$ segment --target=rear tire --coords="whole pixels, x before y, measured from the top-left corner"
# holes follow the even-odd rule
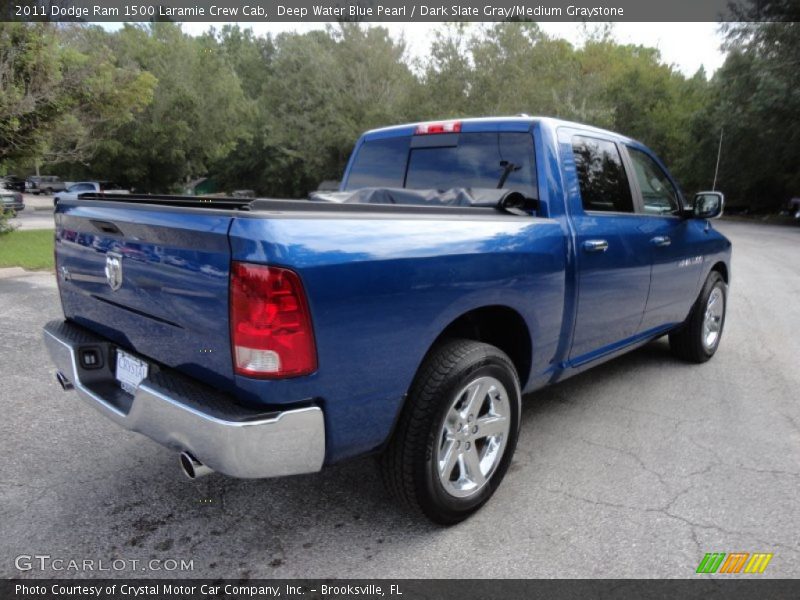
[[[510,359],[495,346],[468,340],[446,341],[428,355],[416,377],[392,439],[380,459],[383,478],[389,492],[407,506],[421,512],[433,521],[442,524],[454,524],[467,518],[487,502],[501,483],[513,456],[519,432],[521,395],[517,373]]]
[[[700,363],[708,361],[715,353],[719,345],[724,327],[727,305],[727,285],[719,272],[711,271],[694,305],[686,322],[677,329],[669,334],[670,348],[674,355],[689,362]]]

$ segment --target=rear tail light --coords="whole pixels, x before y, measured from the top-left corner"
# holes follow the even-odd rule
[[[461,130],[461,121],[448,121],[446,122],[437,122],[425,123],[417,125],[414,135],[442,134],[443,133],[459,133]]]
[[[316,350],[309,310],[301,282],[297,274],[290,270],[276,267],[237,262],[233,262],[231,267],[230,302],[231,339],[235,372],[241,375],[270,378],[281,378],[310,374],[317,369]]]

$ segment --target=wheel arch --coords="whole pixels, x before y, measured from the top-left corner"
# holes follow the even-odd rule
[[[507,305],[486,305],[481,307],[471,309],[452,319],[429,345],[417,366],[408,389],[399,406],[390,430],[383,442],[374,450],[378,454],[382,453],[394,437],[399,420],[408,407],[408,391],[428,358],[446,339],[467,339],[486,343],[495,346],[507,354],[515,368],[519,379],[520,390],[524,390],[531,373],[533,357],[533,343],[529,325],[519,311]]]
[[[728,267],[726,263],[722,261],[718,261],[711,268],[710,272],[718,272],[722,277],[726,285],[729,284],[729,271]]]
[[[524,389],[530,375],[533,356],[533,344],[529,326],[523,316],[515,309],[505,305],[490,305],[474,309],[464,313],[452,320],[435,339],[426,352],[425,357],[444,340],[457,338],[468,339],[493,345],[508,355],[517,371],[521,388]]]

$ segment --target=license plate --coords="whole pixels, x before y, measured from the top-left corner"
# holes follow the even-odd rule
[[[148,365],[147,363],[120,350],[117,351],[116,372],[116,378],[120,383],[121,387],[128,393],[134,394],[140,383],[148,374]]]

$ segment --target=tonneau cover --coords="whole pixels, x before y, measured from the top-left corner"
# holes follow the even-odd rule
[[[392,188],[362,188],[357,190],[338,192],[312,192],[309,196],[309,200],[345,204],[387,204],[433,206],[450,206],[496,208],[507,211],[516,210],[531,210],[535,208],[535,202],[516,191],[504,189],[492,189],[452,188],[447,190]]]

